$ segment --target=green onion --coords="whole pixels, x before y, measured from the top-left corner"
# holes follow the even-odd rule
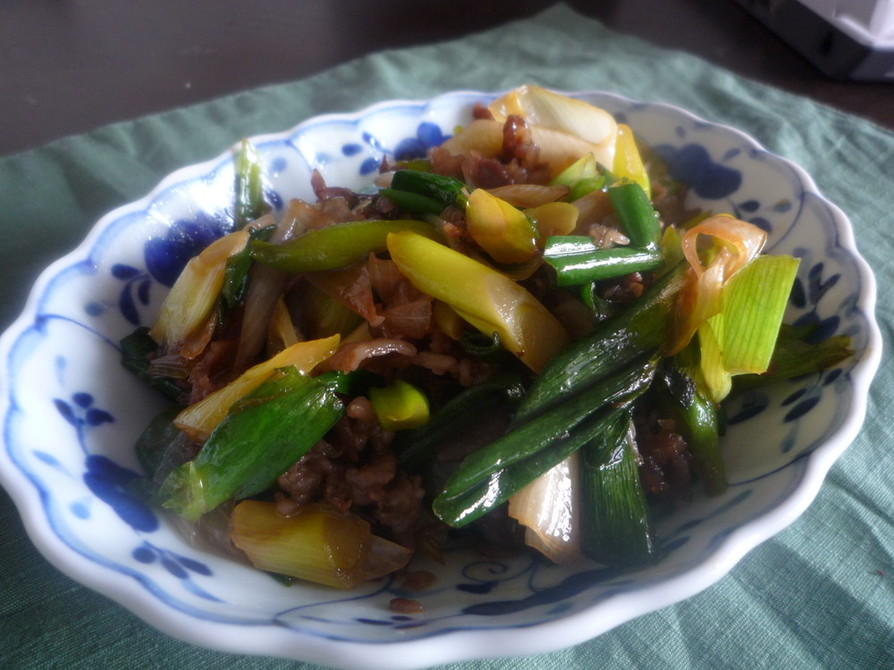
[[[593,422],[597,423],[644,391],[650,385],[657,360],[646,357],[603,379],[557,406],[512,429],[502,437],[465,458],[433,503],[433,509],[442,520],[451,525],[464,525],[507,499],[513,493],[551,468],[593,437]],[[468,505],[470,498],[478,500],[472,512]]]
[[[766,372],[759,374],[744,374],[736,377],[733,381],[733,391],[738,392],[818,372],[830,368],[853,354],[849,336],[833,336],[815,343],[810,341],[810,328],[797,328],[783,323],[780,329],[774,352]]]
[[[423,426],[398,434],[395,438],[395,444],[401,468],[413,471],[421,469],[427,460],[431,459],[436,449],[450,439],[462,433],[486,414],[503,409],[512,409],[521,401],[524,391],[520,376],[516,372],[510,371],[495,376],[487,381],[465,389],[456,395],[434,412],[429,422]]]
[[[756,258],[732,277],[723,289],[723,318],[724,324],[723,347],[724,365],[730,373],[759,373],[766,370],[771,359],[784,313],[800,261],[792,256],[763,255]]]
[[[653,386],[660,407],[675,419],[677,432],[684,438],[692,458],[692,469],[701,482],[702,488],[706,495],[719,495],[727,489],[727,483],[724,460],[720,448],[720,421],[717,407],[699,386],[690,372],[697,369],[697,362],[691,359],[697,354],[695,346],[689,346],[662,366]]]
[[[224,282],[221,290],[222,306],[232,310],[242,305],[247,297],[249,285],[249,272],[252,266],[252,260],[249,245],[228,258],[224,275]],[[264,239],[275,229],[275,224],[257,229],[252,229],[249,234],[251,240]]]
[[[185,386],[168,376],[151,373],[150,361],[158,350],[158,343],[150,336],[148,327],[138,327],[132,333],[121,340],[121,362],[124,367],[150,386],[160,392],[172,401],[178,401],[185,392]]]
[[[731,391],[732,377],[739,374],[764,372],[769,366],[799,261],[791,256],[758,256],[729,279],[721,290],[722,309],[698,328],[698,337],[700,347],[701,373],[708,394],[713,401],[720,402]]]
[[[571,286],[618,277],[634,272],[639,272],[657,269],[663,263],[663,255],[657,247],[649,249],[626,247],[598,248],[588,236],[553,236],[548,239],[544,251],[544,260],[556,270],[558,286]]]
[[[275,503],[252,500],[246,500],[235,506],[232,516],[232,541],[249,559],[254,566],[262,570],[339,588],[349,589],[366,580],[381,577],[405,566],[413,554],[412,550],[375,535],[371,531],[369,523],[352,514],[321,504],[305,505],[296,514],[285,517],[278,512]]]
[[[296,273],[343,268],[366,258],[369,254],[385,251],[387,234],[399,231],[412,231],[431,239],[440,239],[440,231],[430,224],[410,219],[396,220],[362,220],[331,225],[324,228],[311,230],[282,244],[274,244],[257,241],[251,242],[251,255],[257,261],[287,273]]]
[[[631,429],[631,411],[623,412],[616,422],[581,449],[580,475],[581,479],[581,553],[603,564],[628,568],[645,563],[654,558],[656,552],[645,492],[641,484],[636,460],[634,439]]]
[[[326,380],[307,376],[290,367],[278,370],[274,376],[236,404],[227,417],[213,431],[196,458],[173,470],[161,486],[159,493],[163,506],[190,520],[194,520],[229,499],[242,499],[261,493],[272,485],[279,476],[318,442],[343,414],[343,405]]]
[[[642,187],[638,183],[628,182],[614,186],[608,190],[609,196],[616,215],[631,242],[631,246],[652,249],[657,248],[661,232],[658,215]]]
[[[469,354],[478,357],[486,359],[500,358],[506,351],[502,346],[498,332],[494,332],[488,335],[480,331],[467,329],[460,336],[460,343],[464,351]]]
[[[236,230],[240,229],[265,213],[270,208],[264,199],[261,161],[260,156],[253,144],[244,138],[241,143],[240,150],[235,159],[235,192],[234,215]]]
[[[478,519],[506,501],[515,493],[561,462],[589,442],[607,431],[625,414],[626,405],[622,402],[620,407],[608,406],[587,416],[575,426],[566,430],[554,430],[552,438],[546,446],[524,458],[519,458],[492,471],[473,485],[448,495],[446,491],[434,500],[432,507],[435,513],[442,521],[454,527],[462,527]]]
[[[444,205],[439,201],[433,198],[415,193],[389,188],[384,188],[379,190],[379,194],[392,202],[400,209],[415,215],[424,215],[428,214],[438,216],[444,209]]]
[[[420,389],[402,380],[395,380],[391,385],[383,387],[371,387],[368,392],[369,398],[379,423],[383,429],[391,431],[415,428],[428,423],[430,413],[428,398]]]
[[[464,206],[463,192],[466,186],[462,181],[449,177],[418,170],[405,169],[394,172],[390,188],[379,190],[381,194],[394,202],[399,207],[416,214],[428,214],[439,215],[447,206],[454,205]]]
[[[636,302],[614,316],[598,324],[595,331],[553,357],[548,365],[535,380],[515,418],[516,422],[525,420],[552,407],[563,403],[593,384],[645,354],[652,355],[664,346],[678,293],[683,284],[687,266],[680,264],[657,280]]]
[[[569,166],[553,179],[551,184],[569,187],[569,194],[563,199],[568,202],[572,202],[591,192],[603,189],[608,181],[607,175],[601,171],[592,153],[587,153]]]

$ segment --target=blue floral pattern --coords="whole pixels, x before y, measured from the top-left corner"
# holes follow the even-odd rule
[[[232,218],[219,213],[215,214],[204,213],[194,218],[180,220],[172,224],[164,236],[150,239],[146,242],[144,249],[144,258],[148,274],[162,285],[171,287],[189,260],[212,242],[229,232],[233,226]]]

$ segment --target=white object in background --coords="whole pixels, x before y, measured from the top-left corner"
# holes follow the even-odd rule
[[[833,77],[863,80],[894,81],[894,0],[735,0],[753,14],[823,71]]]

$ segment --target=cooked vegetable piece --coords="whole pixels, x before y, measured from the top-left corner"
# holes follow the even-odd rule
[[[525,527],[525,543],[533,548],[558,565],[580,560],[580,547],[579,452],[574,452],[508,498],[508,515]]]
[[[765,372],[769,365],[799,263],[798,259],[788,256],[765,256],[756,257],[731,277],[720,289],[720,311],[708,319],[698,330],[701,349],[701,371],[710,397],[717,403],[726,397],[731,389],[731,377],[736,374]]]
[[[177,381],[167,376],[153,374],[150,370],[150,361],[158,349],[158,344],[149,334],[149,327],[138,327],[129,335],[122,339],[121,344],[122,365],[150,386],[159,391],[172,401],[178,401],[185,389]]]
[[[380,387],[370,387],[369,392],[369,399],[381,427],[390,431],[403,430],[418,427],[427,423],[429,419],[430,412],[428,399],[423,391],[417,387],[402,380],[397,379],[390,386]]]
[[[577,200],[591,192],[603,189],[607,184],[608,178],[600,169],[592,153],[587,153],[563,171],[552,180],[551,184],[568,186],[569,191],[565,198],[569,203]]]
[[[443,493],[434,500],[433,509],[436,515],[447,524],[456,527],[462,527],[480,518],[506,501],[512,495],[541,475],[557,465],[598,435],[610,429],[610,425],[617,420],[626,405],[622,402],[617,405],[592,413],[569,430],[556,431],[553,426],[552,439],[546,446],[527,458],[514,461],[493,471],[474,485],[450,495]]]
[[[723,292],[724,346],[725,365],[732,374],[751,373],[762,373],[768,368],[800,261],[795,257],[780,255],[764,255],[758,257],[731,278]]]
[[[520,210],[483,189],[476,189],[468,196],[465,209],[466,221],[469,233],[475,242],[485,250],[491,258],[501,263],[523,263],[537,254],[539,234],[536,228],[528,217]]]
[[[520,375],[516,371],[509,370],[495,376],[489,380],[461,391],[435,412],[427,424],[400,434],[395,439],[400,467],[412,471],[420,469],[426,462],[434,457],[438,447],[476,423],[478,418],[501,409],[511,409],[517,406],[524,394],[524,389]]]
[[[574,230],[577,223],[579,210],[574,205],[564,202],[550,202],[534,207],[525,209],[524,213],[533,223],[538,231],[541,244],[551,236],[568,235]]]
[[[239,402],[213,432],[195,459],[177,468],[166,479],[158,492],[163,505],[189,520],[194,520],[227,500],[238,500],[258,494],[270,487],[283,472],[322,438],[344,413],[343,403],[333,391],[332,383],[323,377],[309,377],[289,367],[279,369],[276,374]]]
[[[411,231],[426,238],[441,239],[441,234],[438,229],[428,223],[411,219],[395,220],[365,220],[334,224],[324,228],[311,230],[282,244],[277,245],[259,241],[251,242],[251,254],[255,260],[285,272],[296,273],[343,268],[364,259],[371,253],[384,251],[386,247],[386,238],[391,233],[399,231]]]
[[[337,334],[345,337],[352,332],[363,322],[363,318],[344,303],[315,285],[312,280],[301,287],[300,302],[297,311],[300,321],[301,332],[311,338],[322,338]]]
[[[211,335],[209,322],[214,316],[214,310],[224,282],[228,258],[240,252],[249,241],[249,232],[241,230],[222,237],[213,242],[198,255],[190,260],[177,279],[163,303],[158,317],[149,332],[163,351],[179,353],[183,358],[192,358],[202,351]]]
[[[248,556],[254,566],[263,570],[338,588],[349,589],[364,581],[384,576],[404,567],[412,557],[412,550],[373,534],[369,524],[355,515],[339,511],[329,506],[314,504],[300,508],[296,514],[286,517],[277,512],[275,503],[252,500],[246,500],[235,506],[232,517],[233,529],[231,536],[233,543]]]
[[[665,344],[671,316],[675,309],[677,296],[682,285],[686,268],[681,264],[658,279],[641,298],[618,314],[600,323],[592,334],[573,344],[552,359],[535,381],[516,415],[515,421],[520,422],[566,401],[612,372],[622,368],[643,355],[660,351]]]
[[[513,183],[487,189],[491,194],[517,207],[525,209],[535,208],[547,204],[551,204],[561,200],[569,194],[569,187],[558,184],[547,185],[526,183]]]
[[[173,420],[179,410],[178,406],[172,405],[155,416],[137,440],[135,448],[137,457],[148,478],[150,488],[156,488],[172,470],[186,462],[195,455],[195,446],[188,437],[173,425]]]
[[[477,261],[436,242],[408,231],[389,234],[387,242],[389,252],[400,270],[418,290],[448,304],[466,321],[486,335],[497,333],[503,346],[534,371],[542,369],[546,362],[565,347],[569,341],[568,334],[558,321],[536,298],[520,285],[500,273]]]
[[[692,371],[697,365],[697,356],[691,353],[693,347],[689,347],[672,359],[667,359],[656,379],[654,387],[658,406],[675,420],[676,429],[683,437],[690,452],[692,469],[701,482],[702,489],[706,495],[719,495],[727,489],[727,482],[724,459],[720,449],[720,423],[717,406],[706,395],[693,378]]]
[[[661,233],[661,229],[658,215],[651,202],[641,186],[635,181],[616,185],[607,190],[615,213],[624,230],[629,238],[631,246],[652,250],[657,249]]]
[[[625,404],[643,392],[651,382],[657,360],[648,356],[635,361],[617,373],[606,375],[595,384],[526,422],[516,426],[500,438],[466,457],[435,500],[433,507],[440,518],[450,525],[461,525],[472,520],[471,512],[463,506],[469,496],[483,495],[482,487],[491,488],[487,502],[481,501],[475,505],[475,518],[504,501],[511,495],[555,465],[591,438],[587,427],[578,430],[578,426],[589,426],[592,416],[602,416]],[[497,473],[511,468],[512,474],[500,484],[499,494],[492,490],[493,483],[503,476]]]
[[[443,301],[434,300],[432,310],[432,318],[438,329],[449,337],[454,340],[459,340],[467,327],[466,323],[453,308]]]
[[[651,199],[651,188],[650,179],[637,146],[635,136],[629,126],[619,123],[616,145],[616,151],[612,168],[613,175],[619,180],[628,179],[638,184],[643,190],[648,199]]]
[[[229,309],[235,309],[244,303],[248,294],[249,284],[249,272],[252,266],[252,259],[250,253],[250,248],[248,244],[241,250],[228,258],[221,293],[224,305]],[[257,221],[247,228],[251,240],[258,239],[264,240],[275,227],[275,222],[272,216],[268,215]]]
[[[326,338],[296,343],[272,357],[248,369],[233,381],[211,393],[201,400],[182,410],[175,420],[176,426],[196,442],[204,442],[212,432],[227,415],[234,404],[257,388],[278,369],[290,366],[305,374],[310,373],[316,366],[334,353],[338,349],[340,338],[337,334]]]
[[[588,236],[554,236],[549,239],[544,250],[544,260],[556,270],[557,284],[561,286],[573,286],[622,276],[634,272],[643,272],[657,269],[663,264],[663,256],[660,250],[629,247],[598,248]]]
[[[849,336],[835,336],[815,342],[811,340],[813,326],[798,327],[782,324],[772,358],[766,372],[759,374],[744,374],[733,379],[733,392],[738,392],[818,372],[832,367],[853,354]]]
[[[418,214],[440,214],[447,206],[457,204],[462,206],[464,198],[463,193],[466,184],[456,179],[423,171],[406,169],[396,171],[393,175],[390,188],[380,189],[379,193],[383,195],[405,210]]]
[[[695,332],[707,321],[723,309],[722,290],[729,279],[760,254],[767,237],[766,232],[753,224],[737,219],[729,215],[713,215],[699,222],[685,231],[680,243],[683,254],[690,267],[689,275],[681,293],[680,307],[677,311],[672,329],[672,344],[669,349],[670,354],[676,353],[686,346]],[[709,238],[711,244],[704,250],[702,236]]]
[[[264,197],[263,176],[263,169],[259,154],[253,144],[244,138],[240,145],[240,149],[235,160],[235,197],[234,212],[235,226],[237,230],[262,216],[269,207]]]
[[[585,101],[570,97],[535,85],[522,85],[488,104],[488,108],[496,120],[502,122],[510,115],[518,115],[535,127],[558,131],[577,137],[592,145],[592,151],[598,163],[607,166],[613,165],[617,132],[617,122],[608,112]],[[580,151],[577,156],[585,155],[586,151]],[[537,146],[542,144],[535,139]],[[542,147],[549,146],[543,142]]]
[[[651,560],[657,555],[651,527],[647,500],[639,478],[631,421],[631,412],[620,413],[619,420],[581,449],[581,552],[590,558],[610,566],[633,568]]]

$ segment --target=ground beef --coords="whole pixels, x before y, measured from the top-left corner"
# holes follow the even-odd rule
[[[474,119],[492,120],[493,116],[489,109],[486,106],[479,102],[476,102],[474,106],[472,111],[472,115]]]
[[[501,155],[497,157],[485,157],[473,151],[469,156],[452,155],[448,150],[439,147],[433,148],[429,154],[432,172],[462,180],[470,187],[493,188],[513,184],[546,184],[550,178],[550,167],[539,160],[539,150],[532,141],[528,126],[522,118],[517,116],[510,116],[505,123],[503,129],[503,142]]]
[[[675,422],[671,419],[660,418],[655,412],[636,415],[636,443],[640,458],[639,469],[640,479],[648,495],[677,497],[689,495],[691,476],[690,466],[691,456],[684,438],[676,430]]]
[[[372,414],[365,411],[368,400],[352,400],[346,416],[341,419],[326,437],[279,478],[278,510],[288,515],[305,503],[322,500],[342,511],[355,513],[371,522],[375,531],[406,546],[413,545],[413,532],[420,516],[423,491],[419,478],[398,472],[396,458],[389,447],[394,434],[380,428]]]
[[[237,344],[235,340],[216,340],[211,342],[205,350],[194,362],[190,369],[187,381],[190,387],[190,394],[188,400],[188,405],[198,402],[217,389],[224,383],[229,380],[233,359]]]
[[[610,302],[626,305],[634,302],[640,298],[647,288],[647,285],[642,274],[636,272],[620,277],[615,280],[610,280],[603,283],[600,287],[600,293],[601,297]]]
[[[332,200],[342,200],[348,209],[355,207],[359,203],[360,197],[357,193],[349,189],[341,187],[333,187],[327,186],[321,174],[316,170],[314,170],[311,177],[311,185],[318,200],[322,203]]]

